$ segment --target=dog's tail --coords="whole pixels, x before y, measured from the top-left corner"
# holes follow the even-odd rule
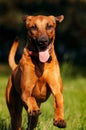
[[[13,71],[16,67],[17,67],[17,65],[15,61],[15,57],[16,53],[19,43],[19,41],[17,37],[14,41],[10,51],[8,59],[9,65]]]

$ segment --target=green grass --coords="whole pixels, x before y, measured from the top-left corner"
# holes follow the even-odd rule
[[[69,66],[68,64],[65,63],[62,67],[61,71],[64,85],[63,95],[64,95],[65,113],[65,117],[67,124],[67,128],[61,130],[85,130],[86,130],[86,77],[76,68],[78,67],[73,68],[73,66]],[[5,101],[5,90],[9,73],[10,73],[10,70],[8,66],[6,65],[0,65],[0,130],[11,130],[10,127],[10,118],[9,114]],[[42,104],[41,106],[41,110],[42,114],[40,115],[38,124],[36,130],[60,130],[60,129],[54,126],[53,125],[53,118],[54,114],[53,105],[53,97],[51,96],[48,101]],[[23,122],[22,124],[23,130],[25,130],[27,123],[27,115],[24,109],[23,114]],[[86,71],[84,72],[83,70],[84,74]],[[74,73],[73,71],[74,69]],[[79,71],[79,73],[77,72]],[[69,67],[69,70],[68,68]]]

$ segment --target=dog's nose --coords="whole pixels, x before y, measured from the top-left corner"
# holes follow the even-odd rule
[[[44,36],[40,36],[38,39],[38,41],[40,45],[43,44],[48,44],[49,40],[47,36],[43,35]]]

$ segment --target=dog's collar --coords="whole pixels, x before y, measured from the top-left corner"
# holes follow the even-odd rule
[[[37,53],[33,51],[31,51],[29,50],[28,52],[30,56],[33,56],[38,57],[38,53]]]

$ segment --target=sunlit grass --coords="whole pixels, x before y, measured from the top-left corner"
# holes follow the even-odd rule
[[[86,130],[86,80],[85,76],[81,75],[77,73],[77,75],[73,75],[72,72],[74,70],[70,70],[71,73],[67,72],[67,70],[69,66],[67,65],[63,66],[61,71],[63,80],[64,88],[63,90],[65,111],[65,117],[67,124],[67,128],[64,129],[67,130]],[[10,118],[8,110],[6,105],[5,98],[5,90],[8,78],[10,71],[9,67],[6,65],[4,66],[3,64],[3,67],[0,66],[0,101],[0,130],[11,130],[9,126],[10,126]],[[36,130],[58,130],[60,129],[54,126],[53,125],[54,110],[53,109],[53,96],[51,96],[48,101],[42,104],[40,109],[41,109],[42,114],[40,115],[38,124]],[[23,114],[23,120],[22,124],[23,130],[25,130],[25,129],[27,125],[27,114],[24,109]],[[63,128],[62,130],[64,130]]]
[[[86,89],[85,85],[86,79],[84,78],[77,78],[79,79],[74,79],[69,82],[66,83],[64,87],[64,92],[65,108],[65,115],[67,122],[67,128],[65,129],[70,130],[85,130],[86,128],[86,113],[85,115],[86,111],[86,99],[85,101],[86,93]]]

